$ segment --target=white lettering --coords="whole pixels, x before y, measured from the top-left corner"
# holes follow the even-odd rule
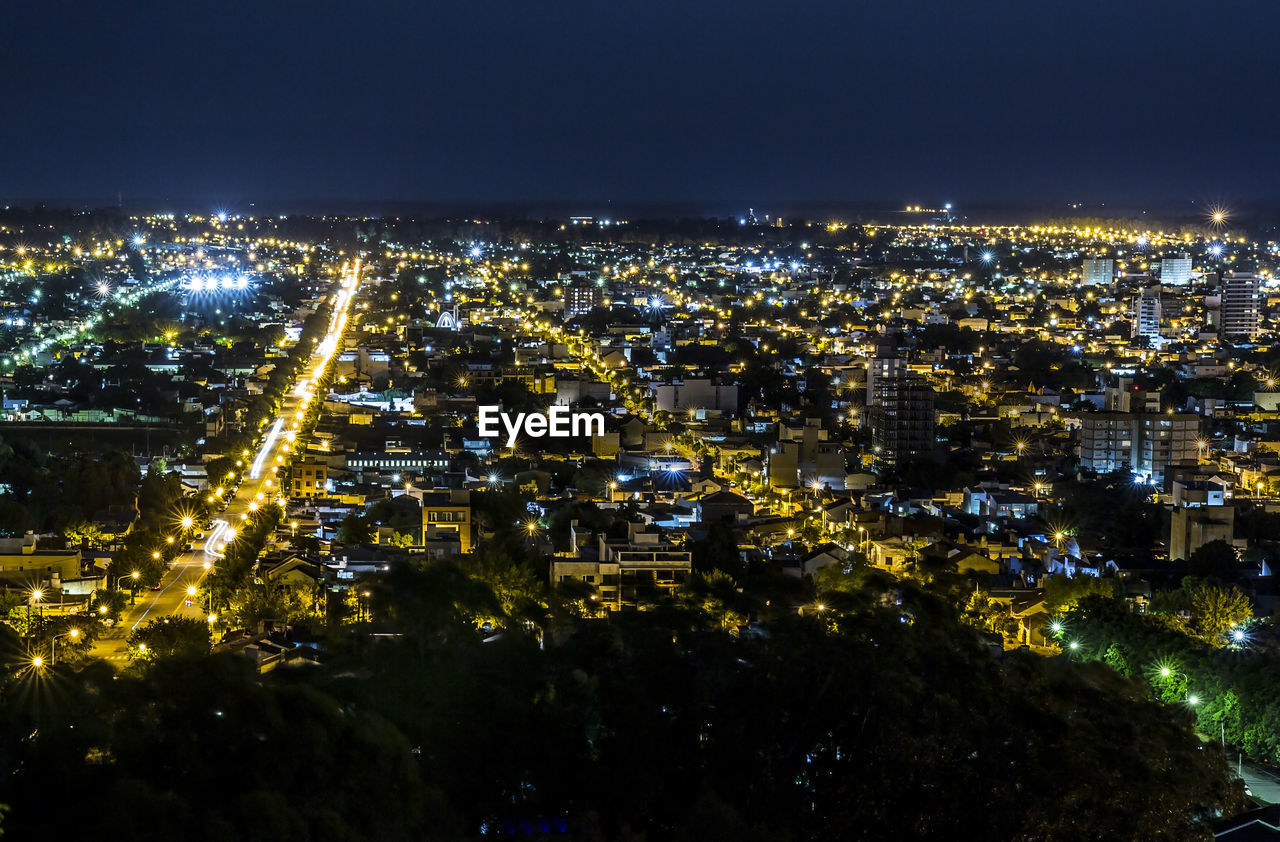
[[[592,413],[577,413],[572,416],[572,436],[591,436],[600,437],[604,435],[605,429],[605,421],[603,413],[596,412]],[[581,421],[581,432],[579,425]]]
[[[513,424],[510,417],[507,413],[502,413],[501,417],[508,434],[507,443],[507,448],[514,449],[520,431],[526,417],[525,413],[518,413]]]
[[[480,436],[486,438],[497,437],[500,433],[498,426],[500,407],[496,405],[485,405],[479,407],[478,424],[478,431]]]
[[[477,425],[479,436],[486,438],[506,437],[506,447],[514,449],[518,438],[522,433],[532,438],[550,437],[559,438],[603,436],[605,429],[605,419],[602,412],[572,412],[565,406],[552,406],[547,413],[517,413],[513,415],[501,411],[501,407],[494,405],[478,406]]]
[[[567,407],[558,405],[551,408],[548,414],[549,425],[548,436],[561,438],[570,436],[569,415],[569,411]]]

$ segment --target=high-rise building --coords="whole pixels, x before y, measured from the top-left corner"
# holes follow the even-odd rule
[[[1081,467],[1103,474],[1127,467],[1139,480],[1159,484],[1169,466],[1195,462],[1198,456],[1199,418],[1185,413],[1172,415],[1147,412],[1103,412],[1081,413]]]
[[[1221,331],[1224,336],[1249,339],[1255,338],[1259,331],[1259,280],[1254,273],[1228,273],[1223,280],[1221,296]]]
[[[594,283],[586,282],[578,282],[571,285],[565,290],[564,307],[565,318],[586,314],[596,307],[602,306],[603,300],[603,289]]]
[[[1160,280],[1162,285],[1171,285],[1184,286],[1190,284],[1191,280],[1192,264],[1191,258],[1184,255],[1177,257],[1166,257],[1161,260]]]
[[[867,367],[866,386],[866,397],[865,402],[868,407],[875,405],[878,389],[877,385],[879,381],[904,375],[908,372],[906,359],[894,357],[877,357],[870,360]]]
[[[1084,258],[1081,275],[1082,283],[1086,285],[1110,285],[1114,279],[1114,260],[1110,258],[1091,257],[1093,258]]]
[[[1161,286],[1154,286],[1143,289],[1133,302],[1133,337],[1145,337],[1151,340],[1158,340],[1162,314],[1161,291]]]
[[[898,464],[907,458],[931,453],[935,446],[934,392],[928,383],[919,375],[904,372],[892,376],[878,375],[875,379],[875,394],[868,393],[868,412],[872,434],[873,449],[877,462],[886,466]]]

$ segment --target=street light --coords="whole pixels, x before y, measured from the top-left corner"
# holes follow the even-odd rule
[[[1169,679],[1175,676],[1182,678],[1182,688],[1189,688],[1190,680],[1189,676],[1185,673],[1174,669],[1167,664],[1160,664],[1158,668],[1158,674],[1163,679]],[[1185,701],[1188,705],[1195,706],[1201,701],[1199,696],[1188,692],[1185,697]],[[1176,692],[1178,688],[1176,684],[1171,688]]]
[[[69,631],[59,635],[54,635],[51,639],[51,651],[50,664],[56,663],[56,644],[59,638],[69,637],[74,641],[78,640],[80,635],[80,630],[72,627]]]
[[[116,582],[116,590],[120,591],[120,582],[126,579],[131,579],[135,582],[131,589],[131,604],[133,604],[136,593],[136,583],[140,576],[140,572],[136,570],[129,574],[117,577]]]
[[[43,590],[39,588],[34,588],[31,593],[28,608],[28,623],[30,624],[32,617],[32,606],[39,606],[41,621],[43,617],[43,608],[40,603],[44,595]]]

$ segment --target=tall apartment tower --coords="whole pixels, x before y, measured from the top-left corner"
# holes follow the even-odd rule
[[[1184,255],[1177,257],[1166,257],[1161,259],[1160,281],[1162,285],[1186,286],[1191,283],[1192,262],[1191,258]]]
[[[1161,286],[1154,286],[1143,289],[1133,302],[1133,337],[1145,337],[1153,341],[1159,339],[1159,331],[1162,314],[1161,291]]]
[[[866,405],[870,407],[876,405],[878,390],[878,384],[888,379],[904,376],[908,371],[906,360],[898,357],[875,357],[868,361],[866,383]]]
[[[1259,280],[1254,273],[1228,273],[1223,280],[1221,300],[1221,328],[1224,336],[1253,339],[1258,335],[1260,325],[1259,300]]]
[[[1115,385],[1104,388],[1104,410],[1078,414],[1081,423],[1080,464],[1085,469],[1103,473],[1125,468],[1132,471],[1138,481],[1161,485],[1169,468],[1196,464],[1199,451],[1199,416],[1188,413],[1169,414],[1161,411],[1160,392],[1140,389],[1129,377],[1119,377]]]
[[[1084,285],[1110,285],[1114,279],[1114,260],[1110,258],[1091,257],[1083,259],[1081,278]]]
[[[595,284],[584,281],[572,283],[565,291],[564,305],[564,314],[566,318],[589,313],[593,308],[601,306],[603,302],[603,290]]]
[[[929,453],[935,448],[934,391],[923,378],[913,373],[903,372],[891,376],[879,375],[875,378],[875,394],[868,393],[869,416],[876,461],[884,466],[895,465],[908,458]]]
[[[1127,412],[1104,411],[1081,413],[1081,467],[1101,473],[1128,467],[1140,481],[1161,485],[1167,467],[1194,463],[1198,454],[1199,418],[1191,414],[1169,415],[1157,412]]]

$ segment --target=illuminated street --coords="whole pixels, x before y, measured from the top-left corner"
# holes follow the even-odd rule
[[[253,462],[254,467],[229,497],[225,506],[212,521],[204,539],[196,542],[196,549],[178,554],[156,590],[139,590],[135,603],[126,610],[117,624],[98,639],[94,651],[95,655],[114,662],[127,661],[128,635],[146,621],[173,615],[209,619],[217,627],[217,617],[206,612],[201,587],[205,575],[218,561],[225,546],[235,540],[238,525],[259,507],[277,504],[281,489],[273,477],[289,463],[290,455],[298,444],[297,434],[303,412],[314,397],[314,393],[302,387],[290,388]],[[356,260],[353,266],[344,270],[333,294],[333,313],[325,337],[316,350],[300,383],[319,378],[340,346],[351,306],[359,290],[360,263]]]

